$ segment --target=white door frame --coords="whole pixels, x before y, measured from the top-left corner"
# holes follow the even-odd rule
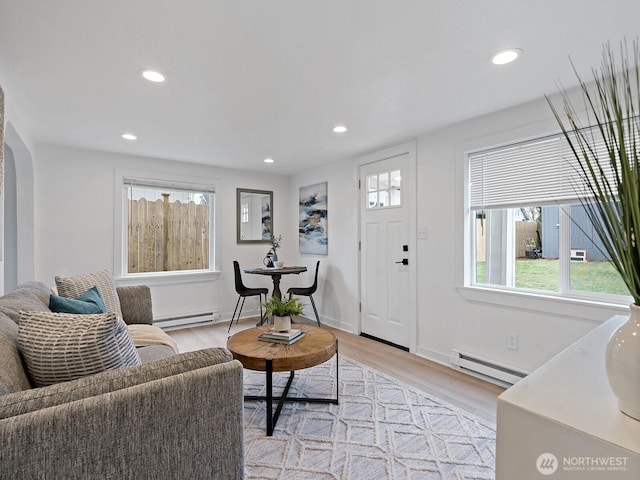
[[[408,243],[409,247],[408,257],[409,261],[409,304],[407,309],[408,315],[408,327],[411,331],[409,347],[411,353],[415,353],[417,345],[417,252],[417,184],[416,180],[417,176],[417,142],[415,140],[391,147],[356,158],[357,169],[356,176],[359,181],[361,166],[406,154],[408,158],[410,174],[402,179],[403,185],[408,185],[412,192],[413,199],[407,206],[409,210],[409,223],[408,227],[409,235]],[[358,211],[358,241],[360,246],[362,239],[361,227],[363,204],[360,189],[356,188]],[[362,252],[358,248],[358,301],[360,306],[362,301],[361,295],[362,283],[361,273],[362,261]],[[358,308],[357,335],[362,332],[361,314]]]

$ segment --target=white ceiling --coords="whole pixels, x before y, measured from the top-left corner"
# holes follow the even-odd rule
[[[106,0],[0,0],[0,83],[35,140],[103,150],[278,173],[293,173],[399,143],[434,128],[554,93],[558,80],[570,87],[574,82],[568,55],[585,76],[600,61],[603,42],[610,41],[616,47],[623,38],[634,39],[640,34],[640,0]],[[490,64],[489,55],[504,47],[519,47],[525,52],[517,62],[500,68]],[[169,77],[165,84],[152,84],[139,77],[140,68],[156,67]],[[139,135],[137,142],[127,142],[119,137],[126,130]],[[349,127],[347,134],[333,134],[332,127],[341,122]],[[262,163],[267,156],[277,160],[272,166]]]

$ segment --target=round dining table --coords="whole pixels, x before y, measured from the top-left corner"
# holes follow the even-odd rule
[[[251,274],[268,275],[272,277],[273,285],[274,286],[272,295],[279,299],[283,298],[280,289],[280,282],[282,275],[293,274],[298,274],[307,271],[307,267],[301,266],[290,266],[292,267],[273,268],[265,267],[245,269],[244,273]]]

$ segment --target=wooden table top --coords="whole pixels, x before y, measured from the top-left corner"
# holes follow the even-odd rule
[[[332,358],[337,349],[337,340],[333,333],[315,326],[303,324],[293,324],[292,328],[302,329],[305,333],[305,337],[290,345],[257,340],[259,335],[273,327],[269,326],[256,327],[244,330],[230,337],[227,342],[227,347],[232,353],[234,358],[240,361],[244,367],[251,370],[266,371],[266,360],[271,359],[274,372],[292,371],[316,366]]]

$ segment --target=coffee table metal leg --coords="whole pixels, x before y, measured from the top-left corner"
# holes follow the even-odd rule
[[[287,396],[293,380],[294,378],[295,372],[291,371],[286,385],[282,394],[278,399],[278,404],[276,408],[276,411],[273,416],[273,422],[274,428],[284,404],[284,402],[288,400]]]
[[[272,413],[273,400],[272,383],[272,359],[267,359],[266,362],[266,414],[267,432],[267,436],[272,436],[274,428],[274,423]]]
[[[272,360],[267,358],[266,363],[266,414],[267,436],[272,436],[276,424],[282,409],[293,380],[295,372],[291,370],[287,383],[281,396],[275,398],[278,402],[275,413],[273,413],[273,375]]]
[[[339,360],[338,345],[338,341],[336,338],[336,404],[338,404],[339,398]]]
[[[281,397],[273,397],[273,400],[276,400],[281,403],[285,401],[292,402],[315,403],[320,403],[339,404],[339,378],[338,374],[339,368],[339,363],[338,346],[336,341],[336,394],[335,398],[295,397],[288,396],[289,387],[293,379],[294,371],[291,372],[289,380]],[[255,399],[256,397],[251,398]]]
[[[336,340],[336,394],[335,398],[288,397],[291,385],[295,375],[295,371],[291,371],[287,382],[281,395],[277,397],[273,397],[273,363],[272,359],[266,359],[266,368],[265,372],[266,378],[266,396],[255,396],[245,395],[244,400],[262,400],[266,401],[266,424],[267,436],[272,436],[278,419],[285,402],[329,403],[332,404],[339,404],[339,363],[338,344]],[[278,403],[275,412],[273,412],[273,402],[275,399]]]

